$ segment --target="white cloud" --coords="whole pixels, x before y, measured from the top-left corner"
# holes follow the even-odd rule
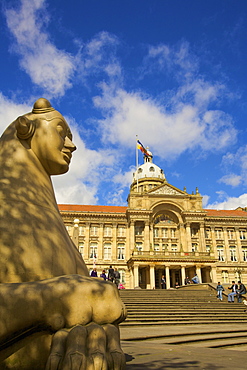
[[[186,150],[192,150],[198,148],[204,151],[217,151],[222,149],[235,142],[237,133],[234,128],[230,117],[222,111],[216,110],[209,110],[208,105],[214,97],[217,86],[214,86],[210,89],[207,82],[208,92],[203,95],[201,92],[203,89],[203,84],[200,80],[200,90],[195,90],[195,84],[191,90],[194,102],[182,102],[181,93],[172,98],[172,109],[168,110],[158,101],[140,92],[130,92],[110,85],[102,84],[102,95],[94,98],[94,103],[97,108],[102,110],[105,118],[98,123],[102,129],[104,142],[114,144],[120,141],[123,146],[133,147],[136,134],[155,154],[167,159],[176,157]]]
[[[131,183],[133,179],[133,174],[135,171],[136,170],[135,167],[133,167],[128,171],[123,173],[119,173],[114,176],[113,179],[114,183],[122,185],[124,187],[130,186]]]
[[[241,181],[241,176],[234,174],[229,174],[224,176],[219,180],[218,181],[219,183],[223,183],[227,185],[231,185],[231,186],[235,187],[239,185],[240,185]]]
[[[211,209],[226,210],[235,209],[239,207],[246,207],[247,201],[247,194],[245,193],[237,197],[232,197],[226,196],[226,198],[224,201],[220,202],[215,202],[206,206],[207,209]]]
[[[6,97],[0,92],[0,135],[1,135],[3,131],[7,128],[7,126],[19,116],[28,112],[32,109],[30,105],[26,104],[15,103],[15,102],[11,100]]]
[[[45,0],[22,0],[19,9],[7,9],[6,12],[7,25],[15,40],[15,44],[13,50],[21,56],[20,65],[30,77],[33,82],[41,87],[52,96],[60,96],[64,94],[65,90],[71,87],[71,78],[74,72],[75,66],[73,57],[67,52],[57,49],[49,39],[49,35],[44,31],[45,27],[45,23],[48,19],[48,15],[45,8]]]

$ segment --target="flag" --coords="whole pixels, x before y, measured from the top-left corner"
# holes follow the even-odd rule
[[[151,156],[150,155],[149,153],[143,145],[138,139],[137,141],[137,148],[141,150],[143,154],[147,157]]]

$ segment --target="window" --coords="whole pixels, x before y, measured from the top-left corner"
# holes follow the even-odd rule
[[[198,233],[198,229],[196,228],[191,228],[191,235],[192,237],[196,237]]]
[[[162,244],[162,251],[167,251],[168,249],[168,244]]]
[[[85,243],[79,242],[79,251],[82,257],[83,257],[84,248],[84,244]]]
[[[196,243],[192,243],[192,252],[197,252],[198,248],[198,244]]]
[[[118,226],[118,237],[125,237],[126,229],[124,226]]]
[[[235,262],[236,260],[237,262],[236,249],[235,247],[234,247],[230,247],[230,257],[231,261]]]
[[[243,240],[247,239],[246,238],[246,230],[239,230],[240,235],[240,239]]]
[[[206,252],[209,253],[211,252],[211,245],[206,245]]]
[[[215,229],[215,235],[216,239],[222,239],[222,229]]]
[[[155,172],[155,170],[153,166],[152,165],[149,169],[150,172]]]
[[[243,261],[247,261],[247,248],[242,248]]]
[[[98,226],[91,226],[90,231],[90,235],[93,236],[98,236]]]
[[[138,242],[136,244],[136,248],[138,251],[142,251],[143,245],[142,247],[142,243]]]
[[[135,226],[135,235],[142,235],[143,233],[143,226]]]
[[[162,230],[162,237],[164,238],[168,238],[168,230],[169,229],[165,228],[160,229]]]
[[[110,226],[105,226],[104,229],[104,236],[107,237],[111,237],[112,235],[112,227]]]
[[[234,239],[234,230],[233,229],[229,229],[227,230],[228,238],[229,240]]]
[[[177,252],[177,245],[176,244],[172,244],[171,247],[171,251],[176,252]]]
[[[159,244],[154,244],[154,251],[159,251]]]
[[[218,260],[220,261],[224,261],[224,247],[222,246],[217,246]]]
[[[155,238],[159,237],[159,229],[158,228],[154,228],[154,237],[157,237]]]
[[[91,243],[90,246],[90,259],[97,258],[97,249],[98,245],[95,243]]]
[[[117,248],[118,258],[117,256],[118,260],[123,260],[125,257],[125,247],[124,243],[119,243]]]
[[[222,282],[224,283],[228,283],[229,282],[228,279],[228,271],[227,270],[223,270],[222,273]]]
[[[176,230],[174,229],[170,229],[171,234],[171,238],[175,238],[175,234]]]
[[[79,226],[78,230],[79,234],[79,236],[84,236],[85,231],[85,227],[83,226]]]
[[[104,260],[110,260],[111,258],[111,244],[109,243],[105,243],[104,246]]]

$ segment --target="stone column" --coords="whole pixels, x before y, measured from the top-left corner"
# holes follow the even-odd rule
[[[166,289],[169,289],[170,287],[170,271],[169,266],[165,266],[166,283]]]
[[[145,221],[144,236],[144,251],[149,251],[150,249],[150,243],[149,228],[149,222],[147,221]]]
[[[196,266],[196,273],[199,279],[200,283],[202,283],[201,268],[201,266]]]
[[[139,266],[135,264],[134,265],[134,287],[139,287]]]
[[[117,260],[117,224],[113,224],[112,233],[113,233],[112,236],[112,260],[115,261]]]
[[[185,227],[183,223],[180,223],[179,226],[180,241],[180,245],[182,245],[183,251],[186,252],[188,251],[188,247],[187,243],[186,232]]]
[[[154,265],[150,265],[150,288],[153,289],[155,288],[155,267]]]
[[[102,223],[100,223],[99,227],[99,231],[98,248],[98,256],[97,260],[100,261],[104,260],[103,259],[103,255],[104,251],[103,252],[104,247],[103,244],[103,240],[104,224]]]
[[[231,261],[230,254],[228,239],[227,231],[226,227],[223,227],[224,244],[224,248],[225,252],[226,261],[229,262]]]
[[[237,247],[236,245],[237,256],[237,260],[238,262],[242,262],[243,261],[242,252],[241,241],[240,237],[239,228],[235,228],[236,238]]]
[[[211,227],[211,232],[212,246],[215,258],[218,259],[217,246],[215,235],[215,228],[213,227]]]
[[[152,246],[152,250],[154,250],[154,245],[153,230],[153,224],[150,224],[150,228],[149,239],[149,251],[150,249],[151,244]]]
[[[214,267],[211,267],[211,277],[212,283],[216,283],[218,282],[217,279],[217,271],[216,267],[212,266]]]
[[[204,224],[200,223],[200,237],[199,239],[200,251],[205,252],[206,252],[205,234],[204,228]]]
[[[134,251],[135,245],[135,236],[134,221],[131,221],[130,224],[130,254]]]
[[[133,272],[133,268],[130,268],[129,271],[129,283],[130,283],[129,287],[130,289],[134,289],[134,279]]]
[[[186,285],[185,284],[184,282],[186,277],[185,271],[185,267],[183,266],[181,266],[181,273],[182,285]]]
[[[188,249],[186,250],[191,251],[192,249],[191,238],[191,234],[190,223],[186,223],[186,227],[187,243],[187,247]]]
[[[84,247],[85,249],[84,253],[85,259],[89,260],[89,252],[90,236],[90,223],[88,222],[86,222],[85,227],[85,243]]]
[[[126,262],[130,257],[131,253],[130,252],[130,228],[127,224],[126,229],[126,252],[125,256]]]

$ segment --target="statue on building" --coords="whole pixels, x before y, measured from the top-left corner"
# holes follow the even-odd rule
[[[42,98],[37,100],[31,112],[17,118],[5,131],[0,140],[0,307],[1,311],[0,326],[0,363],[5,364],[0,368],[11,369],[56,369],[60,368],[73,369],[91,368],[100,369],[122,369],[125,365],[124,355],[120,347],[119,333],[117,324],[124,320],[126,313],[115,286],[107,282],[89,277],[87,268],[79,252],[71,240],[64,225],[58,209],[50,176],[67,173],[73,152],[76,148],[72,141],[72,134],[64,117],[52,107],[48,100]]]

